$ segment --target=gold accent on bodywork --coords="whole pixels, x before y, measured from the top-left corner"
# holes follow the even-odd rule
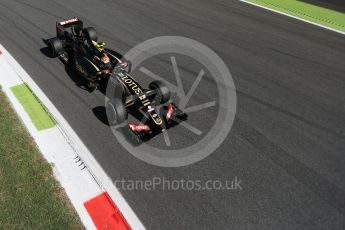
[[[122,61],[117,57],[109,52],[108,52],[104,50],[104,52],[111,56],[117,60],[117,62],[122,63]]]
[[[83,58],[85,59],[95,68],[98,73],[100,70],[94,63],[85,57]]]

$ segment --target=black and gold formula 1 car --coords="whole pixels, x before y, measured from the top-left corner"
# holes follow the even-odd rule
[[[105,48],[103,43],[97,41],[97,34],[94,28],[90,27],[84,28],[81,20],[76,17],[71,19],[56,23],[56,37],[47,40],[47,44],[52,57],[59,57],[66,64],[70,65],[83,77],[88,81],[89,87],[98,88],[102,82],[106,80],[108,85],[114,83],[115,87],[107,87],[115,90],[115,93],[106,93],[109,97],[106,107],[109,125],[115,126],[127,122],[127,128],[138,137],[143,140],[148,139],[187,119],[187,115],[177,107],[174,103],[170,102],[170,91],[164,82],[160,81],[154,81],[150,83],[148,88],[144,88],[130,75],[131,67],[131,62],[122,59],[114,53],[117,52]],[[129,113],[140,122],[137,123],[129,123],[127,119]]]

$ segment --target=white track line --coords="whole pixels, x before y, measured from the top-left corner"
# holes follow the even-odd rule
[[[345,32],[339,30],[323,25],[317,23],[295,16],[285,13],[279,11],[274,9],[272,9],[268,7],[263,6],[252,2],[250,2],[246,0],[239,0],[239,1],[252,5],[268,10],[279,14],[287,16],[291,18],[292,18],[308,23],[325,29],[330,30],[337,33],[344,35],[345,35]]]

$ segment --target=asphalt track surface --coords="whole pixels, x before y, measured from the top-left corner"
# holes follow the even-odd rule
[[[236,1],[208,1],[204,0],[170,1],[151,0],[143,1],[119,1],[63,0],[55,1],[33,0],[1,0],[0,5],[0,41],[14,56],[66,118],[112,179],[147,179],[159,176],[171,179],[210,179],[227,180],[236,176],[242,180],[243,190],[235,192],[223,191],[121,191],[128,202],[148,229],[345,229],[345,223],[345,67],[345,36]],[[124,53],[137,44],[147,39],[164,35],[179,35],[197,40],[214,50],[225,62],[231,70],[237,90],[238,101],[235,123],[225,142],[210,156],[196,164],[179,168],[163,168],[147,164],[130,155],[114,138],[108,126],[95,116],[93,109],[104,104],[104,95],[98,91],[90,93],[78,87],[58,60],[47,58],[40,50],[44,45],[41,39],[53,36],[55,32],[55,21],[74,16],[84,19],[86,24],[97,28],[100,38],[117,51]]]

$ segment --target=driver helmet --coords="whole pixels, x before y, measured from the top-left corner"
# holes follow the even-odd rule
[[[110,62],[109,56],[107,54],[103,54],[101,58],[101,62],[104,64],[109,64]]]

